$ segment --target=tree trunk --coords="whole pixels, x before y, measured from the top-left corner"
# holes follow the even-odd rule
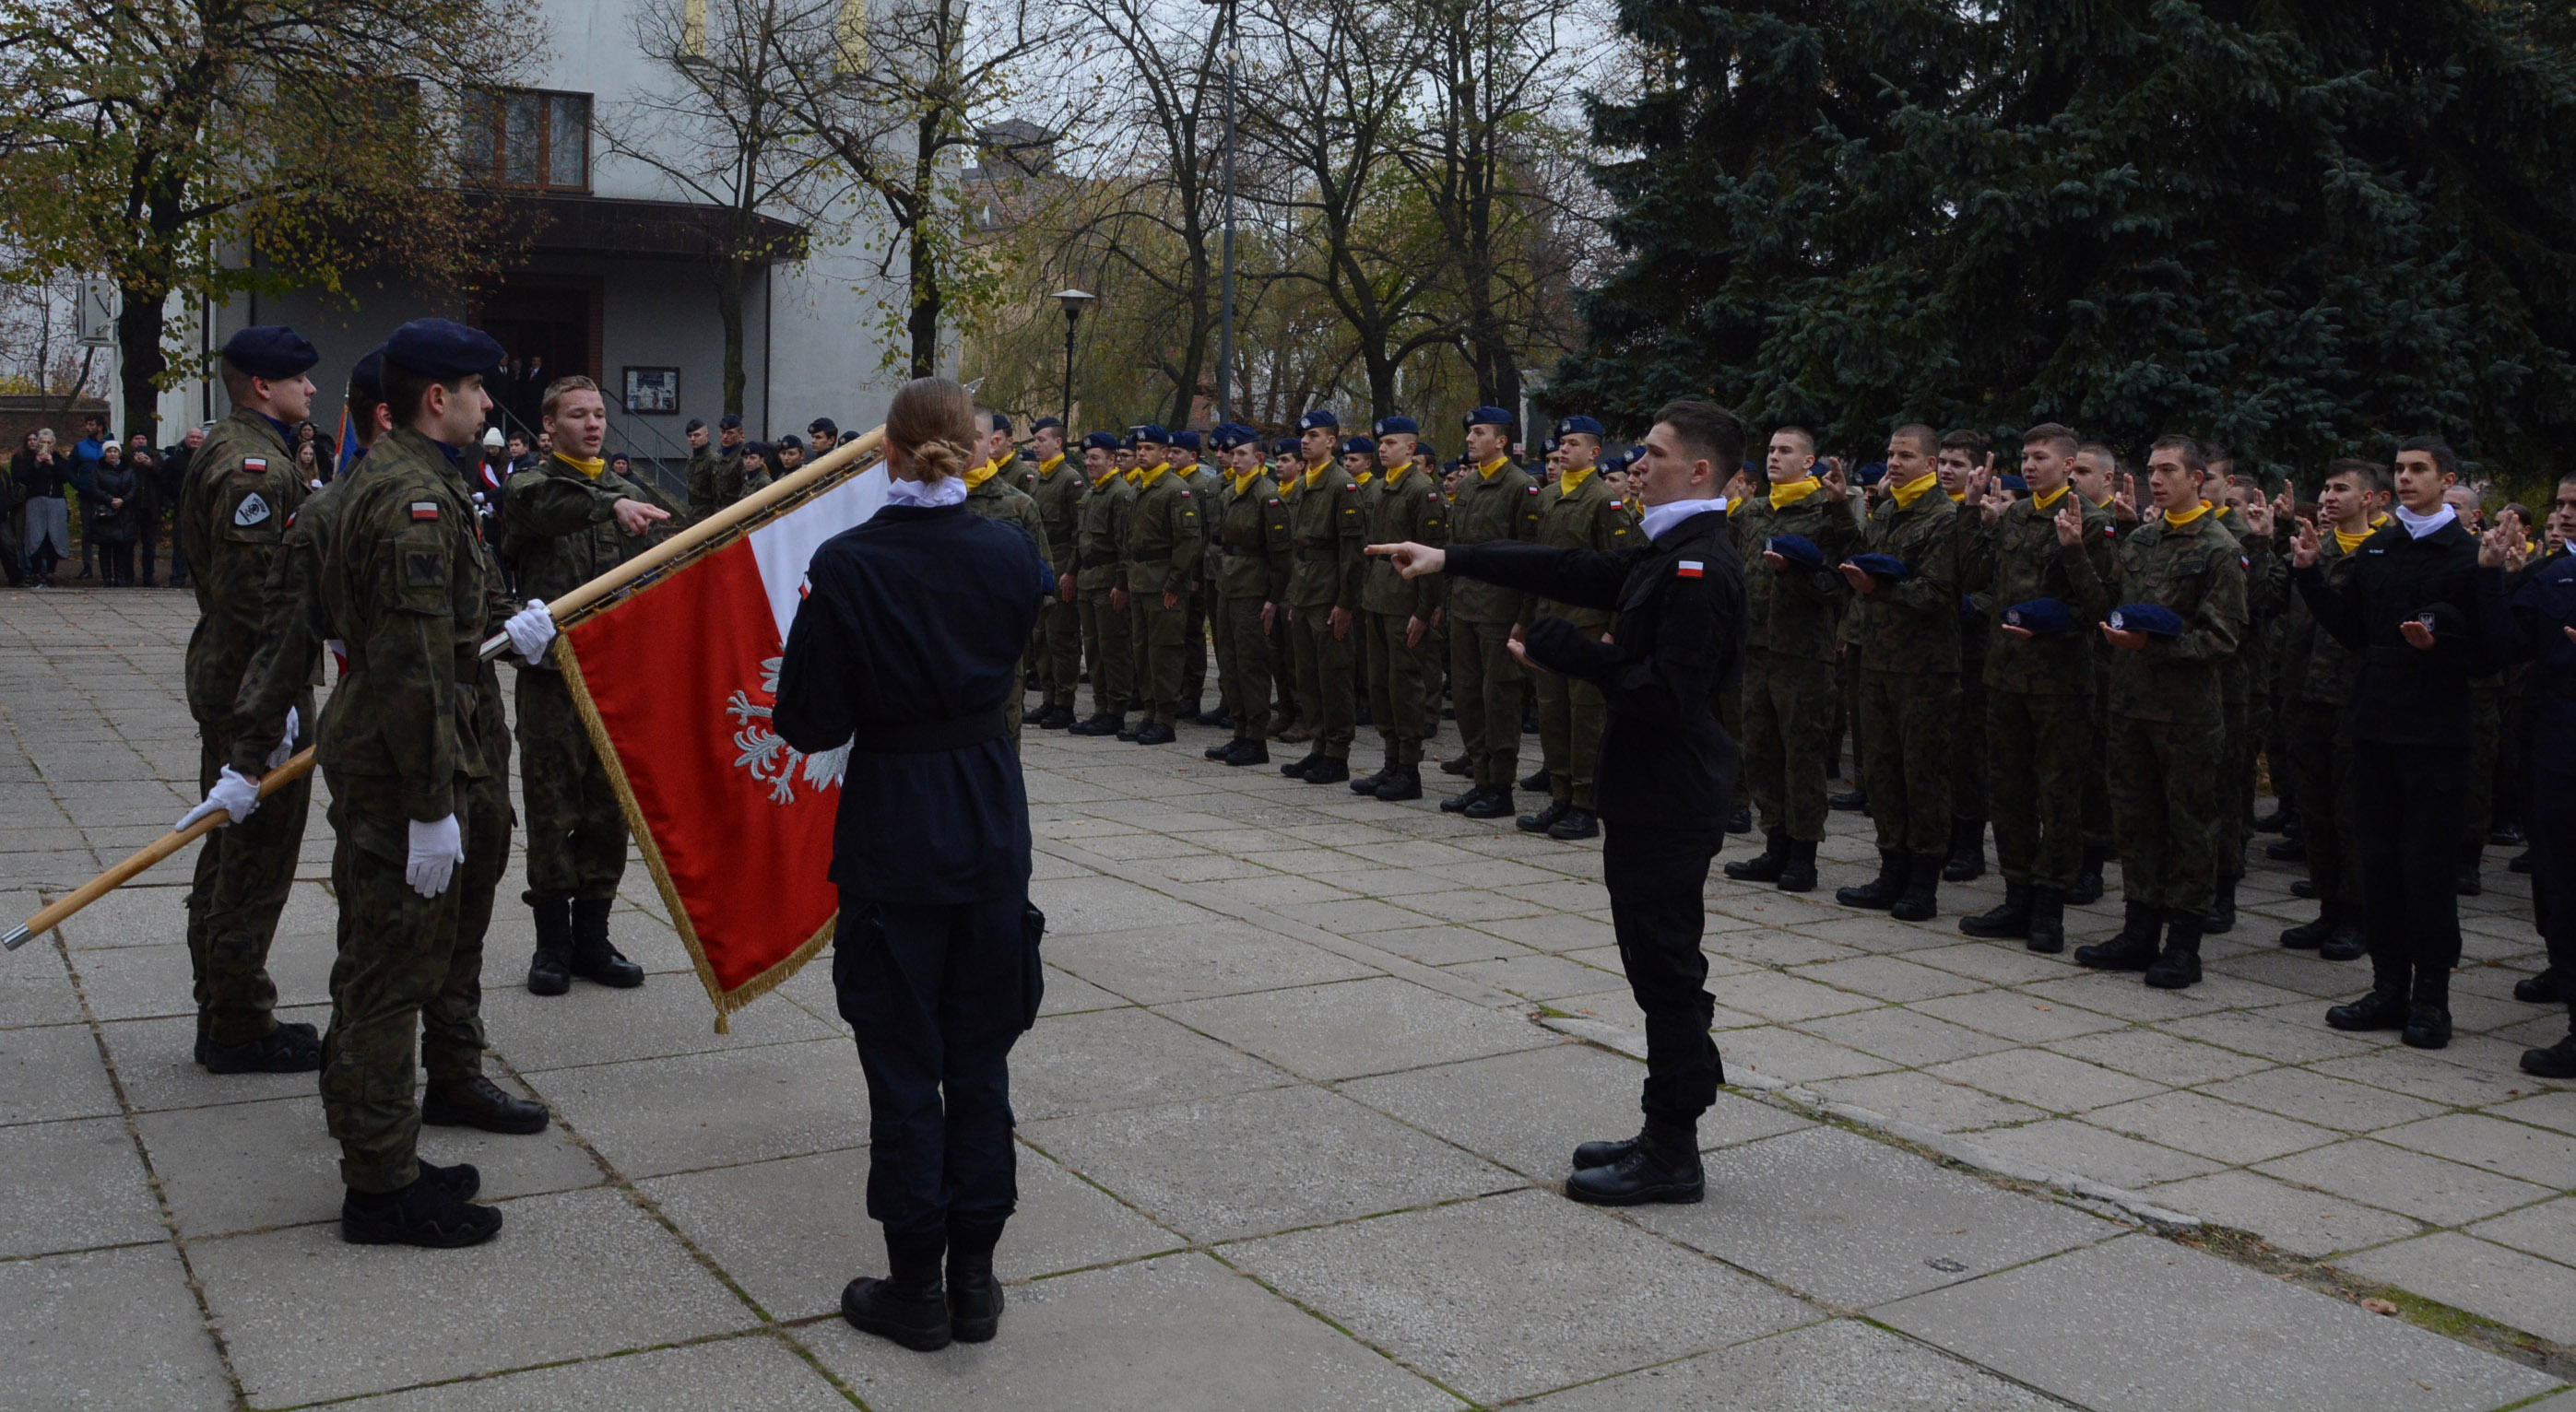
[[[715,268],[716,299],[724,336],[722,407],[727,414],[742,415],[745,391],[743,287],[749,262],[738,253],[731,253],[719,258]]]
[[[156,445],[162,440],[156,432],[158,381],[168,365],[162,350],[168,285],[130,282],[120,285],[121,306],[117,318],[117,336],[122,358],[123,418],[115,429],[122,438],[140,430],[150,435]]]

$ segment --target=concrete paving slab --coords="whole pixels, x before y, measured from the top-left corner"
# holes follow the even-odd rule
[[[1901,1006],[1890,1005],[1806,1022],[1796,1027],[1813,1036],[1914,1068],[2010,1048],[2011,1042]]]
[[[2260,1161],[2340,1140],[2341,1133],[2200,1093],[2176,1090],[2092,1111],[2085,1120],[2092,1124],[2235,1165]]]
[[[1286,1294],[1470,1397],[1489,1402],[1550,1390],[1813,1321],[1819,1316],[1810,1306],[1607,1215],[1542,1191],[1525,1191],[1347,1226],[1319,1229],[1223,1248],[1222,1253]]]
[[[2564,1188],[2576,1184],[2576,1136],[2480,1114],[2449,1114],[2380,1131],[2374,1135],[2382,1141],[2549,1186]]]
[[[1621,975],[1578,960],[1556,955],[1531,954],[1500,960],[1468,962],[1447,968],[1505,993],[1534,1001],[1547,1001],[1595,992],[1624,983]]]
[[[622,1176],[632,1178],[859,1145],[866,1142],[868,1103],[855,1050],[847,1040],[833,1039],[539,1072],[525,1075],[530,1087],[556,1110],[558,1119],[605,1156]]]
[[[2142,1193],[2157,1204],[2229,1228],[2250,1231],[2284,1251],[2315,1258],[2404,1238],[2422,1230],[2418,1223],[2406,1217],[2341,1199],[2249,1170],[2233,1169],[2146,1188]]]
[[[232,1409],[235,1393],[187,1283],[188,1275],[172,1244],[153,1244],[0,1262],[0,1304],[9,1314],[0,1324],[0,1406],[19,1408],[172,1409]]]
[[[1117,879],[1097,876],[1053,882],[1032,882],[1030,900],[1046,914],[1049,937],[1149,927],[1197,924],[1213,920],[1215,914]],[[1229,892],[1253,885],[1240,882],[1230,886]]]
[[[311,1073],[282,1075],[213,1075],[195,1063],[192,1053],[197,1023],[193,1014],[104,1024],[99,1029],[127,1100],[138,1112],[297,1096],[312,1098],[317,1090]],[[318,1032],[328,1025],[328,1005],[279,1008],[276,1019],[312,1024]]]
[[[7,964],[0,966],[0,1029],[28,1026],[76,1024],[83,1018],[80,1002],[65,965],[62,953],[47,942],[37,941],[6,957]]]
[[[2045,1050],[2025,1050],[1979,1056],[1930,1067],[1924,1071],[1937,1078],[1967,1083],[1997,1095],[2057,1113],[2079,1114],[2163,1091],[2163,1085]]]
[[[2078,1176],[2133,1190],[2141,1187],[2211,1172],[2225,1164],[2210,1159],[2115,1133],[2078,1119],[2051,1119],[2043,1122],[1981,1131],[1974,1140],[2000,1153],[2051,1171]]]
[[[2539,1083],[2513,1066],[2520,1050],[2505,1055],[2502,1067],[2473,1068],[2391,1043],[2355,1058],[2316,1066],[2340,1077],[2400,1092],[2448,1107],[2487,1107],[2530,1095]]]
[[[1925,1346],[1855,1320],[1837,1319],[1753,1340],[1724,1349],[1543,1396],[1528,1405],[1545,1412],[1855,1412],[2040,1412],[2065,1405]]]
[[[2306,1068],[2281,1067],[2206,1086],[2203,1091],[2215,1097],[2349,1132],[2366,1132],[2433,1115],[2443,1110],[2425,1101]]]
[[[1926,966],[1896,956],[1872,955],[1839,960],[1801,968],[1800,977],[1889,1002],[1908,1002],[1955,994],[1979,988],[1978,981],[1944,969]]]
[[[757,1317],[623,1193],[595,1188],[500,1203],[507,1224],[492,1243],[455,1252],[343,1244],[335,1225],[305,1226],[192,1244],[191,1258],[251,1404],[290,1405],[686,1340],[752,1327]],[[347,1327],[380,1331],[381,1336],[344,1338]]]
[[[1226,917],[1200,925],[1082,934],[1051,940],[1045,950],[1051,964],[1130,1000],[1149,1005],[1315,984],[1375,974],[1372,968],[1313,946]]]
[[[702,1412],[848,1412],[851,1403],[784,1339],[756,1334],[678,1348],[657,1349],[359,1399],[342,1405],[360,1412],[631,1412],[635,1409],[684,1407]]]
[[[1128,1008],[1044,1018],[1015,1045],[1011,1061],[1013,1111],[1023,1123],[1080,1113],[1166,1103],[1185,1097],[1208,1097],[1289,1083],[1292,1077],[1275,1067],[1195,1032],[1179,1022],[1148,1010]]]
[[[0,1031],[0,1125],[116,1114],[120,1111],[91,1027],[77,1023]]]
[[[864,1210],[869,1154],[864,1148],[832,1152],[653,1179],[638,1186],[687,1237],[775,1319],[797,1319],[836,1312],[842,1287],[855,1276],[886,1272],[881,1229]],[[1012,1282],[1173,1250],[1187,1243],[1031,1150],[1020,1150],[1017,1163],[1020,1204],[995,1255],[1001,1279]]]
[[[2543,1373],[2156,1237],[2133,1235],[1871,1310],[1872,1317],[2035,1388],[2102,1412],[2237,1412],[2254,1406],[2278,1412],[2342,1412],[2357,1406],[2428,1412],[2494,1408],[2553,1389],[2558,1382]]]
[[[2469,1228],[2473,1234],[2576,1267],[2576,1197],[2568,1197],[2515,1211]]]
[[[1518,1015],[1470,1004],[1390,976],[1334,984],[1160,1006],[1161,1013],[1310,1080],[1332,1081],[1420,1067],[1561,1042],[1558,1037]]]
[[[1448,966],[1461,963],[1507,959],[1535,954],[1530,947],[1476,929],[1460,926],[1433,926],[1373,933],[1367,938],[1370,946],[1429,965]]]
[[[1800,1084],[1895,1069],[1898,1063],[1784,1026],[1765,1025],[1725,1031],[1718,1037],[1723,1063],[1786,1082]]]
[[[486,987],[482,1002],[487,1045],[519,1070],[533,1071],[836,1037],[838,1030],[797,1005],[754,1003],[730,1017],[729,1033],[716,1033],[713,1008],[695,974],[650,977],[645,985],[627,990],[584,985],[565,997],[537,997],[523,987],[524,964],[514,964],[513,984]]]
[[[798,1331],[798,1338],[878,1412],[974,1412],[997,1408],[1045,1408],[1052,1412],[1132,1412],[1138,1408],[1203,1407],[1239,1412],[1297,1412],[1326,1407],[1357,1412],[1440,1412],[1461,1407],[1459,1400],[1204,1255],[1191,1254],[1068,1276],[1008,1290],[1000,1337],[984,1345],[958,1345],[925,1357],[831,1321]]]
[[[2455,1232],[2437,1232],[2418,1238],[2379,1247],[2339,1260],[2339,1268],[2364,1278],[2382,1280],[2451,1305],[2562,1344],[2576,1343],[2576,1268]]]
[[[2549,1198],[2554,1190],[2481,1169],[2367,1139],[2357,1139],[2260,1164],[2255,1170],[2441,1225],[2457,1225]]]
[[[1023,1139],[1148,1214],[1200,1242],[1230,1239],[1446,1201],[1521,1185],[1520,1177],[1339,1095],[1302,1085],[1157,1107],[1087,1115],[1022,1125]]]
[[[1976,1030],[2025,1044],[2034,1044],[2121,1027],[2125,1022],[2098,1012],[2007,988],[1932,999],[1912,1004],[1907,1008]]]
[[[2517,1100],[2491,1109],[2494,1116],[2548,1128],[2564,1133],[2576,1134],[2576,1089],[2558,1089]]]
[[[0,1209],[0,1260],[162,1239],[167,1236],[144,1166],[121,1119],[96,1118],[0,1127],[0,1190],[10,1194]]]
[[[2148,1028],[2136,1027],[2051,1041],[2048,1049],[2166,1086],[2185,1087],[2236,1078],[2273,1067],[2268,1060]]]
[[[2031,1204],[2028,1199],[1855,1133],[1820,1127],[1738,1147],[1708,1161],[1709,1200],[1699,1205],[1640,1207],[1633,1214],[1639,1223],[1788,1288],[1832,1304],[1865,1307],[1964,1280],[2116,1235],[2122,1228],[2070,1208]]]

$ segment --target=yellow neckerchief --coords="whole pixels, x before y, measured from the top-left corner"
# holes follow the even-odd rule
[[[559,451],[553,454],[558,460],[580,472],[588,479],[595,482],[605,473],[607,463],[604,458],[596,457],[586,459],[576,458]]]
[[[2333,530],[2333,535],[2341,553],[2348,555],[2354,552],[2374,531],[2366,526],[2364,530],[2356,533],[2348,533],[2338,527]]]
[[[1498,457],[1492,461],[1480,464],[1477,468],[1479,476],[1489,483],[1508,462],[1508,457]]]
[[[1140,491],[1148,489],[1169,469],[1168,463],[1158,463],[1152,467],[1140,471],[1137,486]]]
[[[1124,479],[1132,486],[1137,485],[1143,472],[1141,467],[1130,467],[1121,473]]]
[[[2230,511],[2231,506],[2213,504],[2209,502],[2203,502],[2212,508],[2215,518],[2224,519]]]
[[[1954,504],[1964,504],[1967,497],[1964,490],[1959,492],[1944,492]]]
[[[2386,526],[2390,519],[2388,512],[2382,510],[2370,520],[2370,528],[2374,530]]]
[[[1294,474],[1278,479],[1278,489],[1283,502],[1293,499],[1296,492],[1302,484],[1302,479]]]
[[[1775,513],[1801,501],[1821,488],[1821,480],[1810,474],[1795,480],[1774,483],[1769,487],[1768,501],[1770,507]]]
[[[1577,491],[1581,485],[1591,477],[1597,469],[1597,465],[1589,465],[1578,469],[1568,469],[1561,474],[1559,483],[1561,495],[1571,495]]]
[[[1303,471],[1302,482],[1305,488],[1314,488],[1322,476],[1332,463],[1330,460],[1307,466]]]
[[[1895,502],[1900,510],[1908,509],[1937,483],[1937,472],[1927,471],[1915,480],[1905,485],[1894,488],[1891,493]]]
[[[1121,474],[1113,463],[1109,469],[1090,482],[1090,488],[1096,491]]]
[[[993,477],[1000,470],[1000,462],[988,461],[967,471],[963,478],[967,490],[971,493]]]
[[[1376,473],[1369,471],[1362,471],[1352,478],[1355,485],[1364,488],[1374,479]]]
[[[2068,485],[2062,484],[2055,492],[2045,495],[2035,496],[2033,501],[2035,510],[2041,512],[2049,511],[2068,494]]]
[[[1042,479],[1049,478],[1065,461],[1065,456],[1062,452],[1043,461],[1038,465],[1037,474]]]
[[[2212,510],[2212,503],[2203,499],[2195,509],[2178,516],[2170,511],[2164,512],[2163,519],[2167,528],[2180,528],[2193,522]]]
[[[1395,490],[1402,480],[1413,468],[1413,463],[1409,459],[1395,470],[1385,472],[1380,481],[1382,490],[1390,492]]]
[[[1257,466],[1252,470],[1231,477],[1234,493],[1240,495],[1246,492],[1253,481],[1261,477],[1264,468]]]

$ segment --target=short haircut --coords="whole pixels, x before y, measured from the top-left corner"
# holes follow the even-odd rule
[[[2184,466],[2197,474],[2205,474],[2208,468],[2208,455],[2203,443],[2198,439],[2178,433],[2170,433],[2157,438],[2150,447],[2150,456],[2159,451],[2175,451]]]
[[[2200,443],[2200,448],[2203,458],[2203,470],[2207,465],[2224,463],[2231,464],[2237,459],[2234,450],[2221,441],[2207,440]]]
[[[1818,440],[1816,434],[1809,428],[1793,424],[1787,424],[1775,428],[1774,437],[1784,434],[1793,435],[1804,441],[1808,454],[1813,455],[1818,451]]]
[[[1686,450],[1696,459],[1707,459],[1719,473],[1730,474],[1743,463],[1747,434],[1742,421],[1729,409],[1704,399],[1681,399],[1668,403],[1656,413],[1655,422],[1670,425]]]
[[[999,414],[994,408],[978,402],[973,406],[974,430],[976,435],[981,436],[996,430],[996,419]]]
[[[218,369],[228,399],[237,406],[247,402],[252,394],[252,375],[239,368],[228,360],[218,359]]]
[[[2025,446],[2040,442],[2048,442],[2059,447],[2062,453],[2070,459],[2079,454],[2085,445],[2075,430],[2063,424],[2052,422],[2045,422],[2024,430],[2022,440]]]
[[[533,444],[528,434],[523,430],[511,430],[504,440],[511,442],[517,442],[523,444]]]
[[[421,411],[427,391],[433,384],[446,387],[452,395],[460,394],[465,382],[476,375],[471,373],[445,380],[435,379],[388,359],[381,364],[380,379],[386,404],[390,408],[394,426],[408,426]]]
[[[541,421],[553,417],[564,394],[576,391],[590,391],[596,393],[600,390],[595,381],[584,375],[575,374],[556,379],[546,387],[541,404]]]
[[[2330,462],[2325,469],[2322,480],[2330,480],[2339,475],[2351,475],[2365,492],[2387,494],[2393,492],[2393,475],[2387,465],[2356,458],[2342,458]]]
[[[353,382],[346,391],[344,398],[344,409],[348,419],[362,439],[375,435],[375,409],[385,401],[381,388],[370,390],[360,388]]]
[[[2111,446],[2104,442],[2092,441],[2080,443],[2075,454],[2077,458],[2092,456],[2100,458],[2110,472],[2117,473],[2123,469],[2121,458]]]
[[[1956,429],[1940,435],[1937,450],[1958,449],[1964,451],[1971,462],[1981,461],[1991,448],[1991,439],[1986,434],[1969,429]]]
[[[1923,423],[1905,423],[1895,428],[1890,439],[1908,439],[1915,443],[1920,453],[1928,457],[1936,457],[1941,443],[1941,437],[1935,428]]]
[[[2441,473],[2457,475],[2458,471],[2458,459],[2455,451],[2445,440],[2435,436],[2424,435],[2406,438],[2397,449],[2400,453],[2412,451],[2430,454]]]

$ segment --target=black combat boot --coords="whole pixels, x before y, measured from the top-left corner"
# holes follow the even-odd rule
[[[2281,946],[2291,949],[2317,949],[2334,936],[2338,923],[2338,908],[2333,902],[2321,903],[2319,916],[2314,921],[2285,929],[2278,938]]]
[[[2030,911],[2025,935],[2027,950],[2044,954],[2057,954],[2063,951],[2065,943],[2063,919],[2064,894],[2055,890],[2033,888],[2030,894]]]
[[[890,1274],[886,1280],[860,1276],[844,1288],[841,1304],[844,1319],[857,1329],[886,1338],[916,1351],[935,1351],[952,1343],[953,1324],[941,1274],[945,1234],[899,1241],[890,1233],[887,1238]]]
[[[2237,921],[2236,891],[2238,879],[2222,877],[2216,880],[2213,905],[2201,920],[2201,930],[2214,935],[2230,932]]]
[[[2437,1050],[2448,1047],[2453,1034],[2453,1021],[2447,1005],[2448,974],[2418,971],[2401,1036],[2401,1042],[2412,1049]]]
[[[2373,990],[2355,1001],[2332,1007],[2327,1011],[2326,1020],[2331,1028],[2351,1032],[2403,1029],[2407,1023],[2409,1006],[2403,981],[2381,976],[2375,978]]]
[[[645,977],[641,967],[619,954],[609,942],[609,919],[613,899],[575,899],[571,905],[572,947],[570,958],[570,974],[613,988],[633,988],[641,985]]]
[[[314,1072],[322,1066],[319,1036],[311,1023],[279,1021],[266,1037],[236,1045],[219,1044],[201,1035],[195,1043],[194,1059],[210,1073],[221,1075]]]
[[[2558,1079],[2576,1078],[2576,1033],[2571,1033],[2551,1047],[2527,1049],[2520,1058],[2520,1067],[2524,1072],[2540,1077]]]
[[[1726,833],[1737,835],[1750,834],[1753,829],[1752,813],[1749,807],[1740,806],[1733,809],[1730,813],[1726,827]]]
[[[2028,936],[2032,915],[2032,892],[2026,885],[2007,882],[2004,899],[2000,905],[1983,913],[1963,917],[1958,925],[1963,934],[1980,938],[2023,938]]]
[[[533,903],[536,945],[526,984],[531,993],[542,996],[563,995],[570,987],[573,940],[570,899],[550,897]]]
[[[2073,952],[2077,963],[2087,968],[2122,971],[2145,971],[2159,956],[2162,926],[2158,909],[2136,900],[2126,904],[2124,930],[2107,942],[2079,947]]]
[[[1199,717],[1199,724],[1222,730],[1233,730],[1237,724],[1227,710],[1220,708],[1213,712],[1203,712]]]
[[[1371,774],[1353,777],[1349,782],[1349,789],[1356,794],[1373,796],[1378,789],[1398,767],[1390,760],[1381,766],[1379,770]]]
[[[1239,740],[1230,739],[1203,750],[1203,758],[1221,763],[1227,761],[1228,757],[1234,753],[1241,743]]]
[[[1125,726],[1116,732],[1115,738],[1124,743],[1136,743],[1141,732],[1151,727],[1153,723],[1149,713],[1133,725]]]
[[[1086,719],[1067,728],[1068,735],[1091,736],[1117,736],[1125,730],[1123,713],[1097,713]]]
[[[1480,801],[1484,794],[1484,787],[1480,785],[1471,785],[1467,790],[1460,794],[1443,797],[1438,807],[1443,813],[1461,813],[1472,803]]]
[[[1561,841],[1574,841],[1596,837],[1600,831],[1594,811],[1576,806],[1568,806],[1566,814],[1547,830],[1548,837]]]
[[[1566,1183],[1566,1193],[1571,1199],[1595,1205],[1628,1206],[1656,1203],[1690,1204],[1703,1200],[1705,1185],[1693,1125],[1650,1119],[1637,1140],[1607,1165],[1578,1169]]]
[[[1300,777],[1310,784],[1325,785],[1346,781],[1350,777],[1346,761],[1338,757],[1321,756]]]
[[[1074,711],[1070,705],[1050,703],[1038,715],[1033,722],[1041,729],[1064,729],[1070,727],[1075,721]]]
[[[1829,795],[1829,808],[1835,811],[1854,812],[1868,812],[1869,800],[1866,790],[1856,788],[1849,791],[1837,792]]]
[[[1439,767],[1442,773],[1460,777],[1467,777],[1472,775],[1474,768],[1473,759],[1468,755],[1463,753],[1442,763]]]
[[[1530,775],[1522,778],[1517,783],[1518,789],[1524,792],[1546,792],[1550,790],[1551,784],[1549,773],[1543,765]]]
[[[423,1159],[415,1159],[423,1181],[429,1182],[460,1201],[469,1201],[480,1192],[479,1171],[473,1165],[464,1163],[442,1166]]]
[[[2279,842],[2267,845],[2265,855],[2269,860],[2287,862],[2305,862],[2309,860],[2307,846],[2303,840],[2296,838],[2285,838]]]
[[[2527,1003],[2544,1005],[2558,1003],[2563,997],[2555,969],[2544,969],[2543,971],[2518,981],[2513,988],[2513,998]]]
[[[1910,869],[1910,856],[1900,851],[1881,850],[1881,869],[1876,879],[1868,884],[1838,888],[1835,899],[1842,905],[1877,910],[1888,910],[1904,892]]]
[[[1733,880],[1755,882],[1777,882],[1787,865],[1790,840],[1785,831],[1770,831],[1765,833],[1765,846],[1762,852],[1751,857],[1730,862],[1723,866],[1724,875]]]
[[[1571,1160],[1573,1170],[1579,1172],[1587,1169],[1610,1166],[1640,1147],[1647,1141],[1643,1131],[1638,1135],[1619,1140],[1600,1140],[1583,1142],[1575,1148]]]
[[[1375,796],[1383,802],[1402,802],[1421,799],[1425,793],[1418,765],[1402,765],[1394,768],[1385,782],[1381,784]]]
[[[457,1248],[481,1243],[496,1234],[503,1224],[502,1213],[490,1207],[473,1205],[455,1193],[456,1180],[445,1176],[433,1180],[424,1168],[424,1174],[399,1191],[388,1193],[345,1192],[342,1216],[342,1236],[347,1243],[370,1245],[400,1244],[429,1248]]]
[[[1545,833],[1564,817],[1571,806],[1568,801],[1553,800],[1537,813],[1519,816],[1515,822],[1519,830],[1532,833]]]
[[[2187,909],[2174,909],[2169,915],[2166,940],[2162,951],[2146,969],[2144,980],[2148,986],[2170,990],[2180,990],[2197,983],[2202,975],[2199,951],[2202,935],[2203,915]]]
[[[2458,865],[2456,885],[2456,891],[2458,896],[2479,896],[2483,894],[2482,871],[2482,848],[2473,848],[2466,851]]]
[[[2103,867],[2106,860],[2105,850],[2089,847],[2083,850],[2081,866],[2073,887],[2069,889],[2064,900],[2071,905],[2090,905],[2100,900],[2104,893]]]
[[[1248,738],[1233,742],[1222,762],[1235,767],[1266,764],[1270,761],[1265,740],[1258,738]]]
[[[2331,962],[2341,962],[2356,959],[2367,953],[2367,939],[2360,920],[2348,914],[2340,917],[2332,934],[2319,948],[2319,959]]]
[[[1307,777],[1307,772],[1316,766],[1324,757],[1319,746],[1307,756],[1280,767],[1280,773],[1290,778],[1303,779]]]
[[[1464,817],[1474,819],[1489,819],[1505,817],[1513,813],[1512,793],[1507,786],[1484,786],[1458,812]]]
[[[1937,915],[1937,889],[1944,872],[1944,859],[1936,854],[1913,856],[1905,889],[1889,909],[1892,918],[1908,921],[1929,921]]]
[[[1001,1225],[953,1227],[949,1234],[946,1295],[953,1334],[958,1342],[977,1343],[991,1340],[995,1336],[1004,1298],[993,1271],[993,1252],[1002,1231]]]
[[[1792,839],[1787,840],[1788,855],[1776,884],[1777,890],[1792,893],[1812,892],[1817,885],[1816,859],[1817,841]]]
[[[429,1126],[465,1126],[502,1134],[531,1134],[545,1130],[550,1117],[542,1104],[510,1094],[479,1074],[467,1079],[428,1084],[421,1102],[420,1121]]]
[[[1149,746],[1168,744],[1176,741],[1177,735],[1174,725],[1153,721],[1148,721],[1138,726],[1132,743]]]
[[[1951,844],[1947,859],[1940,873],[1940,880],[1955,882],[1971,881],[1984,875],[1986,868],[1984,852],[1985,819],[1957,818],[1953,823]]]

